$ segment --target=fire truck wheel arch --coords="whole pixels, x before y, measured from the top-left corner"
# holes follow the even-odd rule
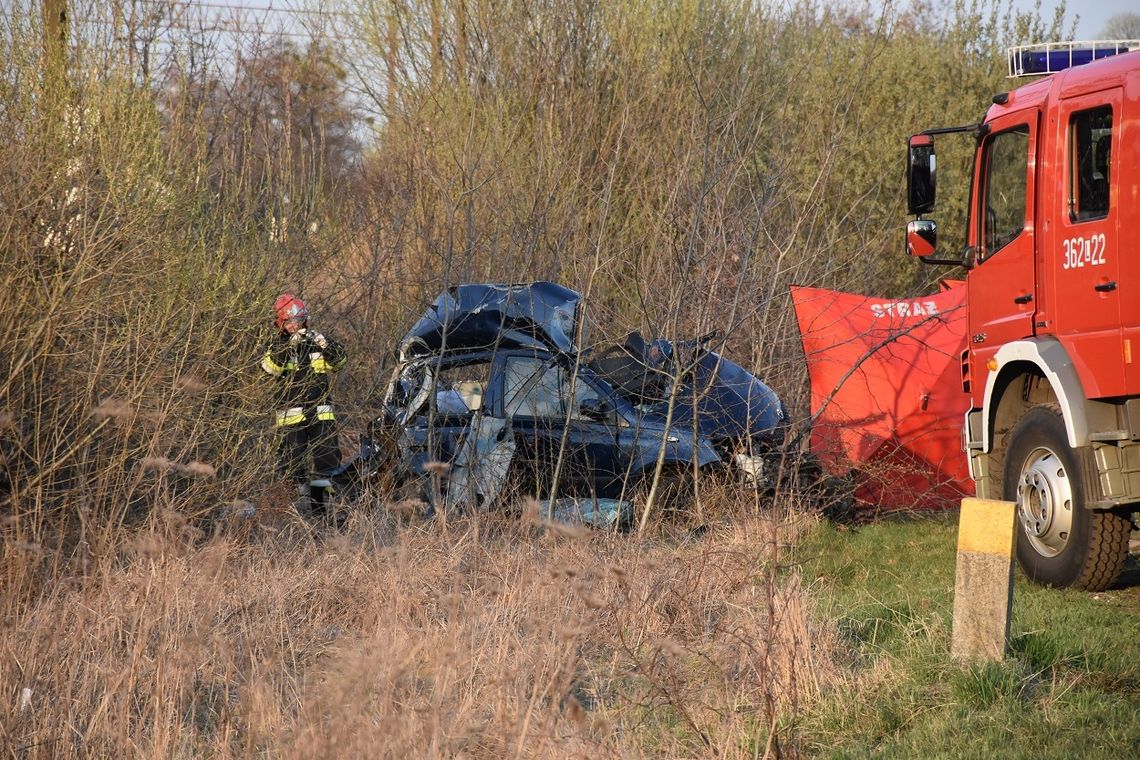
[[[1074,448],[1089,445],[1090,432],[1115,428],[1115,410],[1111,404],[1087,400],[1079,376],[1064,347],[1058,340],[1051,338],[1015,341],[1003,345],[994,356],[997,368],[988,372],[984,397],[984,408],[990,412],[982,415],[982,435],[983,451],[988,453],[992,450],[994,415],[998,399],[994,399],[995,389],[1008,386],[1005,380],[1012,380],[1011,374],[1022,374],[1015,364],[1032,365],[1045,377],[1062,412],[1069,445]]]

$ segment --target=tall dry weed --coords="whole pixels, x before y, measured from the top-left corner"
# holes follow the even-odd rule
[[[833,659],[835,630],[810,618],[794,566],[770,575],[772,540],[787,541],[796,528],[754,516],[695,540],[639,539],[602,533],[575,538],[516,522],[459,521],[397,526],[381,513],[355,516],[342,536],[260,531],[251,543],[219,535],[203,544],[188,540],[176,515],[124,539],[119,552],[88,575],[57,585],[24,610],[16,611],[2,633],[0,671],[11,707],[0,721],[8,745],[27,757],[135,756],[426,757],[558,757],[581,754],[751,757],[779,715],[826,692],[840,675]],[[795,738],[778,728],[777,743],[790,748]],[[5,542],[5,555],[35,549]]]

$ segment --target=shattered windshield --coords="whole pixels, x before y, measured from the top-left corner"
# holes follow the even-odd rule
[[[443,364],[438,361],[420,361],[412,362],[403,367],[388,394],[387,407],[394,412],[397,419],[405,423],[419,414],[429,413],[444,416],[469,416],[482,408],[487,391],[491,367],[490,359],[482,358],[477,361]]]

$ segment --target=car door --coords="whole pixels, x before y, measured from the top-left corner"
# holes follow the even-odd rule
[[[474,399],[482,398],[482,390],[477,394],[470,392],[469,384],[484,388],[490,369],[489,359],[479,356],[445,360],[439,359],[428,360],[410,367],[403,381],[406,385],[402,392],[408,399],[408,412],[411,416],[404,427],[402,444],[403,456],[412,472],[419,472],[427,462],[449,463],[453,461],[467,435],[479,405]]]
[[[620,493],[622,478],[629,461],[618,444],[617,416],[605,421],[589,419],[581,413],[581,404],[586,398],[599,398],[599,386],[594,380],[568,370],[564,363],[541,355],[514,354],[505,357],[502,373],[504,388],[504,414],[510,419],[516,442],[516,458],[522,470],[533,482],[539,493],[550,494],[556,474],[558,494],[607,497]]]
[[[1035,199],[1036,147],[1039,113],[1036,108],[1003,115],[993,119],[976,157],[975,174],[977,178],[972,206],[971,245],[974,252],[975,266],[968,279],[969,337],[974,351],[985,361],[1005,343],[1033,335],[1037,292],[1035,277]]]
[[[1054,184],[1055,199],[1051,205],[1052,217],[1044,245],[1048,247],[1042,259],[1052,283],[1047,317],[1054,320],[1054,331],[1070,352],[1089,397],[1117,396],[1125,392],[1126,351],[1121,337],[1122,309],[1136,325],[1136,294],[1130,296],[1119,253],[1119,202],[1112,203],[1112,179],[1120,180],[1120,171],[1112,172],[1112,165],[1119,167],[1120,120],[1122,99],[1120,88],[1065,99],[1058,104],[1056,159],[1062,180]]]
[[[622,492],[632,453],[636,451],[635,438],[627,433],[628,423],[617,411],[620,404],[606,384],[589,373],[581,372],[574,378],[568,370],[563,377],[563,405],[567,428],[567,449],[571,452],[575,466],[571,475],[574,480],[573,487],[576,494],[608,498],[618,497]],[[606,411],[605,419],[592,419],[582,412],[583,402],[601,400]]]

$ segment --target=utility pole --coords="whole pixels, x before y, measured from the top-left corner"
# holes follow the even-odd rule
[[[394,120],[397,98],[397,74],[399,43],[399,0],[391,0],[387,22],[387,120]]]
[[[67,0],[43,0],[42,7],[43,19],[43,58],[45,82],[48,90],[58,95],[58,88],[64,79],[66,70],[67,38],[69,24]]]
[[[466,0],[458,0],[455,10],[456,16],[457,38],[457,79],[461,85],[465,85],[467,80],[467,56],[468,48]]]
[[[441,82],[442,68],[442,33],[441,0],[431,0],[430,12],[431,18],[431,80],[433,87]]]

